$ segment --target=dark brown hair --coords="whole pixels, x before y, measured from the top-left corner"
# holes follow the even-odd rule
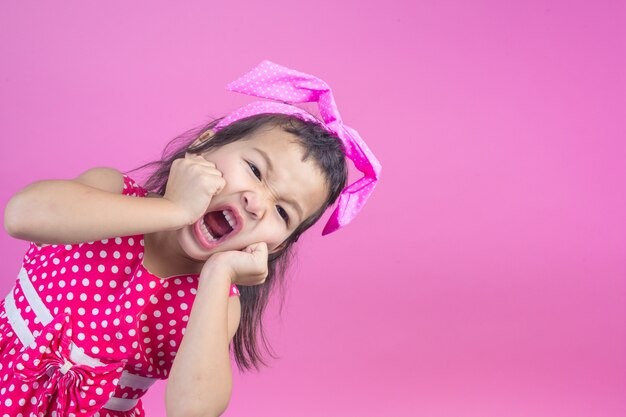
[[[202,127],[190,130],[176,137],[168,144],[163,152],[161,160],[151,162],[127,172],[154,166],[154,171],[146,181],[144,188],[163,196],[173,161],[179,158],[184,158],[185,152],[196,153],[203,153],[210,149],[218,148],[232,142],[249,138],[251,134],[264,127],[280,127],[285,131],[294,135],[304,150],[304,160],[312,158],[323,173],[329,193],[325,202],[316,212],[302,222],[286,240],[279,251],[268,256],[268,276],[263,284],[252,286],[239,286],[241,307],[241,315],[240,324],[230,347],[234,352],[235,359],[240,370],[260,369],[260,365],[268,366],[258,348],[260,340],[271,357],[276,358],[265,336],[262,318],[271,294],[278,284],[281,293],[280,312],[284,304],[285,272],[294,257],[294,244],[303,232],[310,228],[337,199],[347,182],[348,174],[344,150],[340,140],[317,123],[303,120],[293,116],[281,114],[260,114],[233,122],[210,136],[211,130],[222,118],[219,118]],[[197,139],[209,138],[210,138],[192,147],[193,142]]]

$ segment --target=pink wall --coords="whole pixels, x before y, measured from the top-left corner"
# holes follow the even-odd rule
[[[228,416],[288,416],[577,417],[626,415],[626,176],[625,113],[626,109],[624,3],[616,1],[350,1],[323,1],[304,3],[280,1],[270,3],[210,2],[106,2],[106,6],[67,1],[60,3],[4,2],[0,16],[0,163],[2,208],[14,193],[32,181],[47,178],[72,178],[90,167],[108,165],[125,171],[158,157],[163,146],[177,134],[252,100],[224,90],[225,84],[265,59],[318,75],[332,86],[345,122],[357,129],[383,163],[383,178],[361,215],[345,230],[322,239],[320,224],[302,243],[282,323],[274,319],[269,332],[281,359],[258,375],[236,375]],[[0,288],[4,295],[13,284],[26,244],[1,233],[0,244],[5,253]],[[164,383],[157,384],[144,403],[149,416],[163,416]]]

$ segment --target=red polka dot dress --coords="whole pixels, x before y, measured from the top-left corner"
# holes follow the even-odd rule
[[[58,416],[137,417],[145,415],[140,398],[156,380],[167,378],[183,336],[197,289],[198,275],[179,275],[162,279],[150,273],[143,265],[144,243],[142,234],[69,245],[45,245],[41,247],[31,242],[25,256],[14,287],[0,303],[0,417]],[[147,191],[125,174],[123,195],[146,197]],[[232,285],[230,295],[239,295],[237,287]]]

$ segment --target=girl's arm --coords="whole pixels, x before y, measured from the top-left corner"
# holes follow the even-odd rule
[[[165,395],[167,417],[211,417],[221,415],[226,409],[231,396],[232,386],[232,377],[229,354],[229,342],[236,332],[240,318],[240,306],[238,296],[229,297],[230,281],[228,274],[224,269],[209,266],[203,269],[199,280],[198,289],[184,336],[168,376]]]
[[[29,241],[52,244],[68,244],[100,240],[117,236],[125,236],[150,233],[165,230],[174,230],[185,226],[185,221],[178,207],[169,200],[161,198],[139,198],[121,194],[124,182],[122,173],[112,168],[94,168],[86,172],[74,180],[43,180],[32,183],[14,195],[7,204],[4,215],[4,227],[8,234],[16,238]]]

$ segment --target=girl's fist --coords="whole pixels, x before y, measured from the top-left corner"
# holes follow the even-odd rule
[[[173,161],[166,186],[164,198],[172,202],[179,208],[186,226],[192,224],[205,214],[213,196],[218,193],[224,188],[225,184],[222,174],[213,163],[198,155],[186,153],[184,158],[180,158]]]
[[[246,286],[253,285],[258,285],[264,283],[268,275],[268,250],[266,242],[258,242],[250,245],[241,251],[226,251],[213,254],[207,261],[200,275],[210,275],[210,271],[218,270],[229,276],[232,284],[242,285]]]

